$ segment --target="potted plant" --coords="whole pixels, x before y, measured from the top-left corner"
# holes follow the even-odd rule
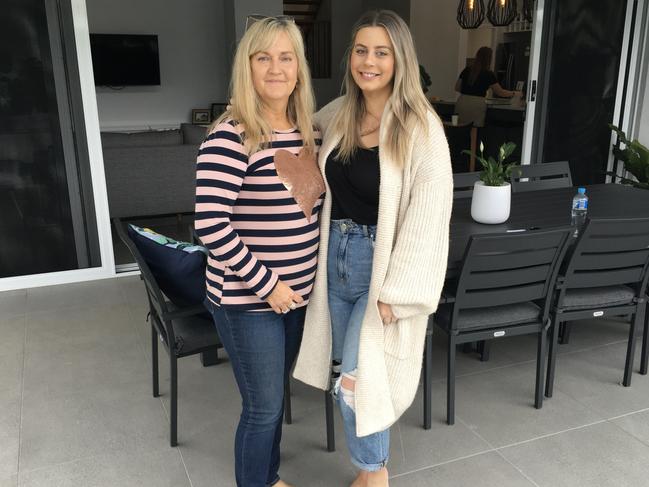
[[[626,136],[625,132],[613,125],[609,124],[609,126],[618,136],[618,144],[615,145],[612,150],[615,157],[623,162],[625,170],[634,176],[636,180],[621,177],[614,173],[607,173],[618,179],[624,184],[629,184],[639,188],[649,189],[649,149],[636,139],[629,141]],[[622,150],[619,146],[620,142],[626,147]]]
[[[506,142],[500,146],[496,160],[492,156],[484,157],[484,144],[480,142],[480,155],[476,156],[483,168],[479,175],[480,179],[474,185],[471,208],[471,216],[476,222],[488,224],[497,224],[505,222],[509,218],[511,203],[511,186],[509,181],[512,173],[516,167],[515,162],[505,163],[506,159],[512,154],[516,147],[514,142]],[[470,150],[464,152],[470,154]]]

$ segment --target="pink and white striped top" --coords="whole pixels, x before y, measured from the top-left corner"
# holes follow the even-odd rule
[[[279,278],[305,299],[301,306],[306,305],[315,277],[319,239],[319,217],[322,201],[322,196],[315,203],[311,219],[307,219],[291,193],[278,177],[274,161],[275,152],[281,148],[296,155],[302,147],[301,134],[296,130],[274,132],[272,144],[267,143],[257,152],[248,156],[242,142],[244,126],[233,121],[225,121],[213,129],[200,147],[197,159],[197,173],[195,219],[196,232],[210,252],[206,272],[207,297],[215,304],[246,311],[273,311],[265,299],[272,291]],[[316,132],[316,151],[320,143],[320,133]]]

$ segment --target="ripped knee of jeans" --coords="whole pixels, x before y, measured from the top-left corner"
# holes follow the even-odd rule
[[[341,375],[339,384],[339,390],[341,397],[342,401],[353,411],[355,411],[355,394],[356,370],[348,372],[343,372]]]

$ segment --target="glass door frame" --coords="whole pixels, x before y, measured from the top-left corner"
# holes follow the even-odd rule
[[[541,113],[537,111],[537,103],[540,107],[543,100],[543,94],[539,90],[541,77],[545,74],[540,61],[545,58],[547,50],[544,46],[543,37],[547,31],[549,23],[545,15],[545,0],[536,0],[532,25],[532,37],[530,49],[530,56],[528,74],[528,83],[526,97],[526,106],[525,123],[523,137],[521,157],[521,165],[531,165],[534,151],[533,148],[538,142],[535,129],[536,126],[541,126]]]
[[[643,103],[649,101],[642,100],[649,62],[649,55],[647,42],[649,34],[647,24],[649,20],[649,5],[647,0],[627,0],[627,7],[623,45],[623,51],[626,55],[624,61],[620,63],[618,77],[619,81],[613,120],[615,124],[625,132],[630,140],[634,139],[638,134]],[[608,158],[607,171],[614,172],[619,176],[629,177],[621,163],[618,164],[611,151]],[[610,143],[612,147],[617,137],[612,131]],[[612,182],[613,177],[607,174],[606,183]]]
[[[88,153],[94,207],[101,260],[101,266],[83,269],[0,278],[0,291],[15,290],[36,287],[87,281],[112,277],[116,275],[114,262],[103,158],[102,154],[99,121],[90,49],[88,20],[85,0],[47,0],[48,14],[57,10],[62,14],[62,22],[73,28],[77,65],[67,66],[73,77],[78,76],[79,90],[71,90],[68,96],[75,96],[80,90],[81,100],[71,100],[71,106],[77,102],[78,110],[82,110],[82,119],[86,130],[76,130],[78,135],[85,131],[85,141],[88,146],[81,149]],[[84,143],[82,136],[78,141]],[[71,85],[76,81],[70,80]],[[85,204],[92,203],[85,200]]]
[[[644,83],[648,82],[646,73],[649,62],[649,56],[647,44],[649,13],[649,0],[626,0],[627,5],[622,50],[623,54],[618,73],[618,79],[613,121],[632,137],[637,135],[642,107],[642,90]],[[536,0],[536,5],[533,29],[527,100],[527,109],[522,151],[522,164],[529,164],[533,161],[541,163],[539,154],[543,145],[543,128],[546,122],[545,117],[544,98],[547,90],[549,73],[546,68],[549,64],[548,54],[552,52],[552,31],[554,24],[552,16],[551,0]],[[611,151],[608,161],[607,171],[615,171],[620,176],[624,171],[619,163],[616,168],[614,158]],[[615,140],[615,136],[611,131],[611,148]],[[611,182],[611,176],[606,176],[606,182]]]

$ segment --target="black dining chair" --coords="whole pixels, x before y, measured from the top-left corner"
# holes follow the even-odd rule
[[[336,451],[336,437],[334,429],[334,409],[333,396],[331,395],[331,391],[324,391],[325,407],[325,425],[327,436],[327,451],[331,452]],[[291,380],[290,375],[284,384],[284,422],[287,424],[293,424],[293,415],[291,405]],[[189,230],[192,238],[192,242],[198,245],[202,245],[201,239],[196,232],[196,230],[192,225]]]
[[[558,162],[539,163],[528,165],[520,165],[520,170],[514,173],[511,178],[512,192],[532,191],[537,190],[567,187],[572,187],[572,181],[570,167],[568,161],[560,161]]]
[[[432,363],[433,349],[434,315],[430,315],[428,319],[425,341],[423,363],[423,426],[426,430],[431,429],[432,425],[432,375],[433,365]],[[451,302],[453,298],[448,298],[443,290],[438,306]]]
[[[440,305],[433,321],[448,335],[447,402],[447,424],[452,425],[455,420],[455,377],[456,345],[465,343],[526,334],[536,334],[538,338],[535,398],[535,408],[542,408],[547,336],[551,299],[560,263],[565,253],[572,230],[569,226],[546,230],[474,236],[469,240],[456,286],[448,291],[449,303]],[[427,372],[426,376],[429,381],[432,374]]]
[[[218,350],[222,345],[211,317],[202,304],[179,307],[166,299],[148,265],[133,240],[129,237],[122,221],[118,218],[113,218],[113,225],[119,237],[129,250],[138,265],[141,278],[144,282],[149,306],[149,318],[151,322],[151,349],[153,397],[159,397],[158,352],[158,340],[161,341],[169,357],[170,377],[170,446],[177,447],[177,422],[178,384],[177,359],[185,357],[200,354],[203,366],[218,364]]]
[[[448,122],[444,122],[443,125],[449,148],[449,152],[451,159],[451,164],[453,173],[462,173],[470,170],[471,160],[471,156],[463,151],[470,151],[472,146],[472,125],[469,123],[454,125]]]
[[[552,325],[546,384],[546,397],[552,397],[556,365],[559,329],[561,322],[625,316],[630,316],[630,324],[623,381],[623,385],[627,387],[631,384],[632,371],[638,331],[643,327],[647,298],[646,293],[649,276],[649,218],[621,218],[617,219],[589,219],[580,233],[578,240],[557,281],[557,297],[551,313]]]
[[[643,336],[641,354],[641,362],[640,373],[646,376],[649,368],[649,312],[645,306],[645,320],[643,332]],[[649,304],[649,289],[645,294],[645,299]]]
[[[480,180],[480,172],[466,172],[462,173],[453,173],[453,183],[454,187],[453,194],[454,199],[467,198],[471,197],[473,193],[474,183]]]

